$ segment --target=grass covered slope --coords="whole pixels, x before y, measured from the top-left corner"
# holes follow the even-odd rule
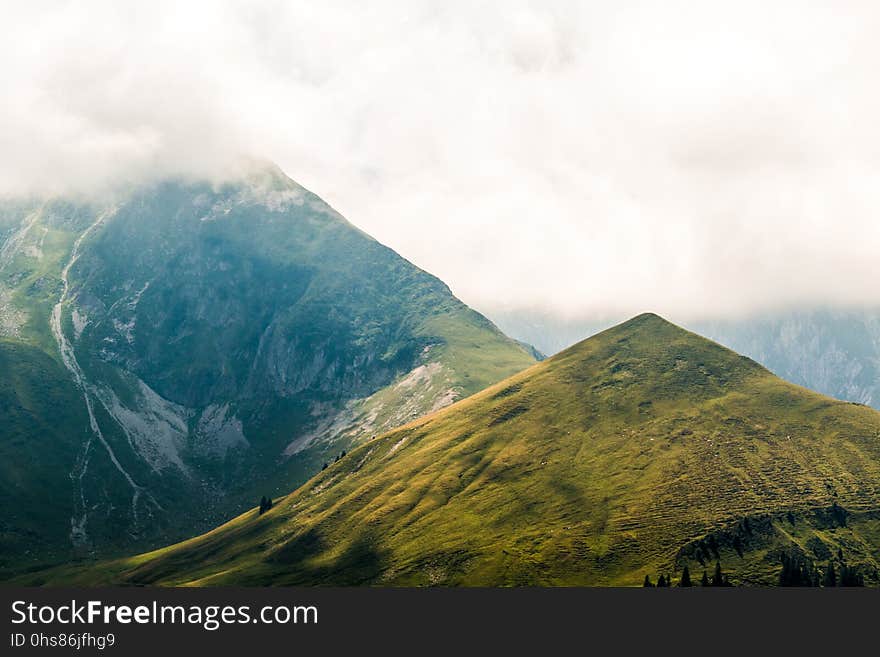
[[[52,546],[63,545],[71,531],[70,520],[74,506],[73,483],[70,478],[57,479],[57,471],[69,472],[75,470],[88,421],[77,390],[60,365],[38,348],[0,338],[0,415],[3,419],[0,447],[0,578],[12,564],[29,560],[34,543]],[[69,558],[69,550],[48,548],[44,554],[45,559]]]
[[[79,582],[178,585],[263,584],[426,585],[639,585],[647,573],[678,572],[687,563],[695,576],[719,560],[735,584],[777,583],[783,555],[796,556],[821,568],[833,560],[857,569],[876,585],[880,543],[880,413],[866,407],[835,401],[782,381],[752,361],[648,313],[591,338],[458,404],[369,441],[280,501],[264,516],[251,511],[203,536],[135,558],[40,574],[29,583]]]

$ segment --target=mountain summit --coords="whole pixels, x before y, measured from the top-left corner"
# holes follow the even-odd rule
[[[880,509],[880,412],[827,398],[780,380],[753,361],[648,313],[597,335],[468,399],[365,443],[262,514],[253,510],[202,536],[140,557],[41,575],[41,581],[108,582],[176,585],[263,584],[504,585],[639,585],[647,575],[710,571],[718,561],[735,584],[778,583],[783,559],[822,568],[843,566],[876,583]]]
[[[0,500],[4,509],[0,538],[6,568],[31,558],[67,558],[71,545],[82,554],[98,554],[166,543],[249,507],[263,495],[285,492],[361,441],[464,397],[534,363],[530,353],[452,295],[448,287],[350,224],[322,200],[269,165],[236,182],[221,185],[173,180],[130,190],[110,202],[88,203],[54,199],[7,202],[0,207],[0,363],[9,374],[0,381],[0,424],[3,428]]]

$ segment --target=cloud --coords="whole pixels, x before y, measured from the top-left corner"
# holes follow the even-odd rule
[[[243,154],[271,159],[361,227],[449,283],[464,300],[483,309],[533,307],[573,316],[659,311],[681,317],[729,315],[790,305],[880,303],[880,88],[875,84],[880,12],[873,3],[567,2],[287,2],[117,3],[8,3],[0,11],[0,21],[11,28],[0,46],[0,193],[79,191],[170,175],[224,177]]]

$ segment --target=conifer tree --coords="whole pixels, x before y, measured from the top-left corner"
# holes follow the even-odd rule
[[[722,570],[720,565],[720,561],[716,561],[715,571],[710,584],[714,587],[720,587],[724,585]]]
[[[843,564],[841,568],[839,583],[840,587],[860,587],[864,586],[864,577],[856,568]]]
[[[791,586],[799,586],[800,571],[794,567],[793,559],[787,555],[783,555],[782,560],[782,569],[780,573],[779,585],[784,587]]]
[[[689,568],[686,564],[683,569],[681,578],[678,585],[680,587],[691,587],[692,585],[689,570]]]
[[[704,570],[702,575],[701,582],[701,586],[706,587],[710,586],[710,582],[706,571]]]
[[[837,587],[837,577],[833,562],[829,560],[829,564],[827,569],[825,572],[822,585],[825,587]]]
[[[643,587],[649,587],[653,588],[654,586],[651,581],[649,575],[645,575],[645,578],[643,583]]]
[[[799,555],[790,556],[788,555],[783,555],[782,560],[782,568],[779,579],[779,585],[786,587],[818,587],[820,584],[820,578],[819,573],[812,561]]]

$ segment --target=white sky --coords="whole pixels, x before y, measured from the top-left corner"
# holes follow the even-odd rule
[[[83,190],[118,182],[184,173],[217,176],[242,153],[274,160],[293,178],[320,195],[356,224],[448,283],[460,297],[482,309],[532,307],[570,316],[653,310],[678,317],[735,314],[791,304],[880,304],[880,5],[874,2],[497,2],[116,2],[100,3],[3,3],[0,7],[0,192]]]

